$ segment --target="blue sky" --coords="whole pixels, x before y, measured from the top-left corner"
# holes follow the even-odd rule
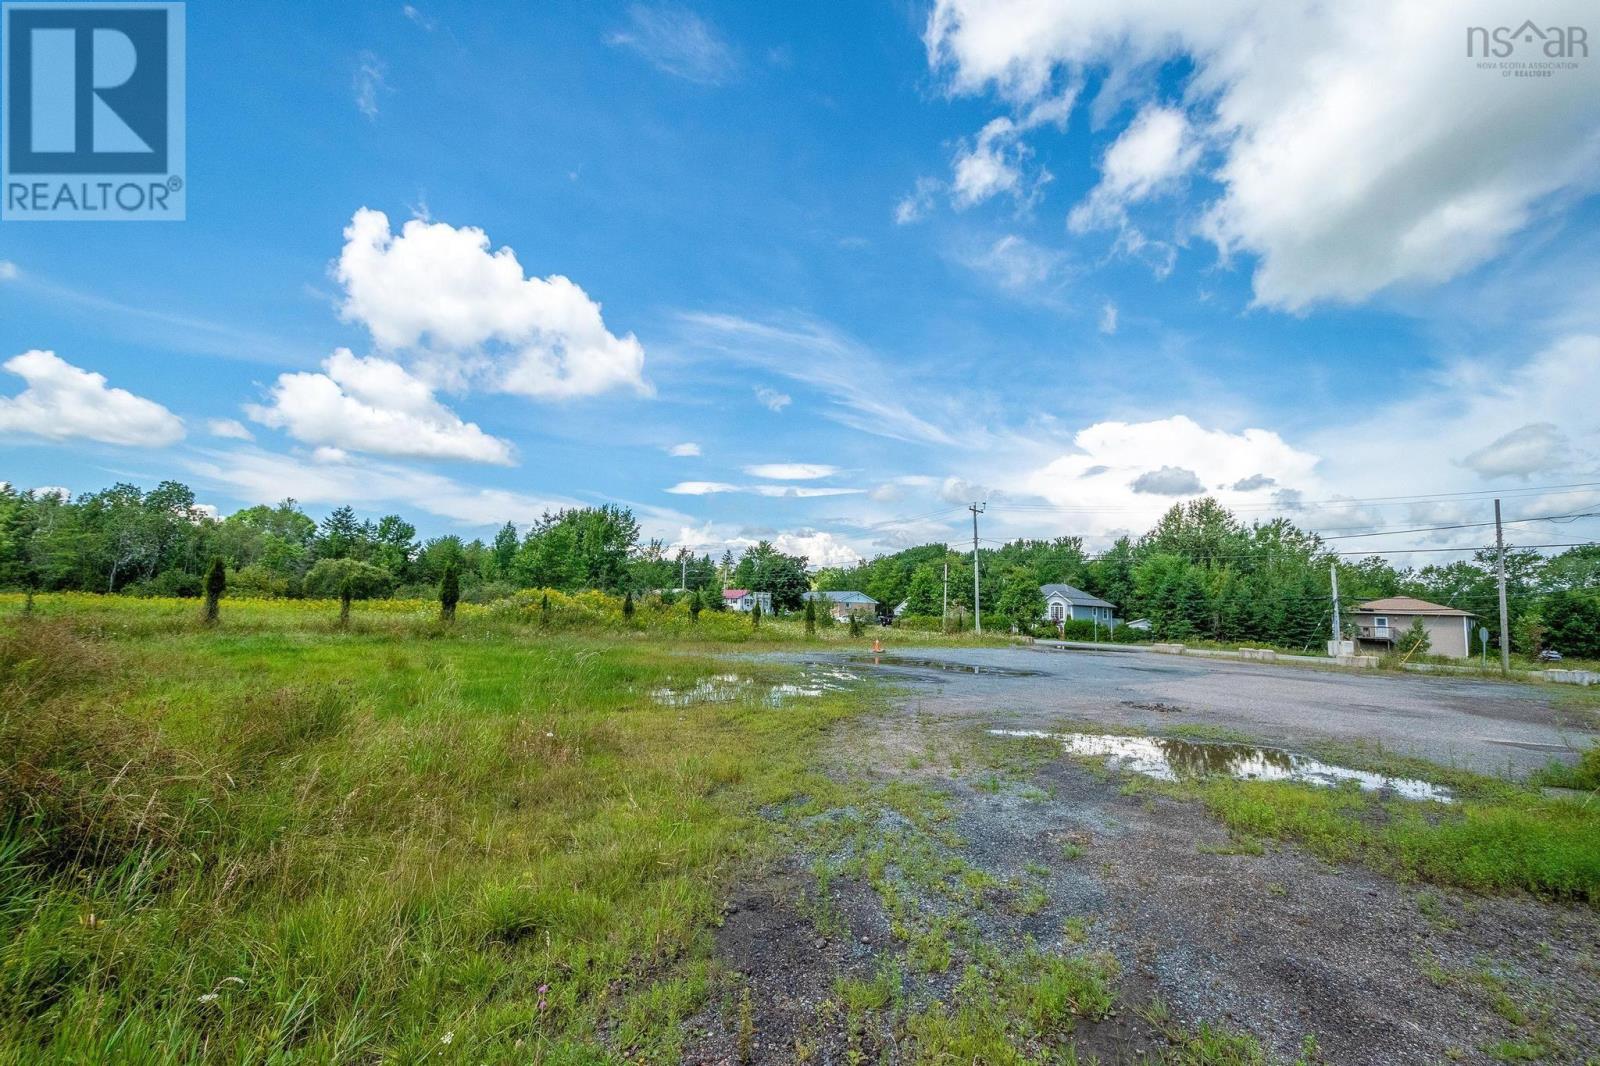
[[[347,501],[368,515],[400,510],[428,533],[478,534],[560,504],[626,501],[654,537],[717,552],[767,536],[822,563],[968,533],[965,501],[986,498],[985,536],[1085,534],[1094,545],[1203,490],[1254,518],[1280,512],[1330,532],[1475,520],[1499,492],[1513,515],[1561,514],[1600,505],[1600,289],[1595,242],[1600,56],[1543,80],[1511,80],[1462,56],[1463,26],[1511,19],[1515,5],[1295,4],[888,3],[879,5],[335,4],[282,7],[199,0],[188,5],[188,221],[170,224],[4,223],[0,241],[0,477],[26,488],[184,479],[220,511],[294,495],[316,515]],[[1540,18],[1571,25],[1593,16],[1582,4],[1544,3]],[[1370,542],[1373,547],[1477,541],[1477,531]],[[1548,529],[1549,540],[1588,539],[1598,530],[1584,523]]]

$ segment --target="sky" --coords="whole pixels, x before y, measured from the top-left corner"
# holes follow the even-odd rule
[[[1351,552],[1484,544],[1494,495],[1513,519],[1600,512],[1600,55],[1529,78],[1466,55],[1467,27],[1537,24],[1600,30],[1592,3],[954,0],[806,5],[396,2],[284,5],[195,0],[187,5],[187,220],[180,222],[4,222],[0,239],[0,481],[78,491],[180,479],[221,512],[293,496],[314,516],[346,503],[365,516],[401,512],[425,535],[481,536],[560,507],[615,502],[633,507],[647,536],[717,554],[765,539],[828,566],[927,541],[970,542],[972,501],[988,544],[1020,536],[1082,535],[1091,549],[1147,527],[1171,504],[1211,493],[1248,521],[1282,515],[1332,536],[1455,524],[1459,527],[1335,542]],[[1600,539],[1600,518],[1515,524],[1518,544]]]

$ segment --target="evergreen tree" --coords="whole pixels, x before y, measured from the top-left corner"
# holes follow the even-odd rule
[[[458,572],[455,563],[448,563],[441,579],[439,595],[441,607],[441,619],[446,622],[453,622],[460,593]]]
[[[220,556],[214,556],[205,580],[204,621],[208,624],[216,624],[219,618],[219,604],[226,587],[226,573],[224,559]]]
[[[339,623],[341,627],[347,627],[349,622],[351,607],[351,603],[355,590],[354,580],[347,576],[339,585],[339,596],[340,608]]]
[[[552,615],[551,605],[548,593],[544,593],[541,598],[540,609],[540,625],[543,627],[548,627],[550,623]]]
[[[635,607],[631,590],[625,593],[622,605],[622,613],[625,620],[631,621],[634,615]]]
[[[758,629],[760,625],[762,612],[760,601],[756,600],[752,608],[752,627]]]
[[[688,608],[691,622],[697,624],[699,615],[702,609],[702,602],[700,590],[696,590],[690,593],[688,604]]]
[[[815,600],[807,598],[805,606],[804,628],[807,636],[814,636],[816,629],[816,619]]]

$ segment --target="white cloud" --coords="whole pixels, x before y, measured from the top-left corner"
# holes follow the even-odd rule
[[[668,493],[682,495],[706,495],[736,492],[741,491],[740,487],[729,483],[705,481],[683,481],[664,489]]]
[[[5,361],[4,369],[24,379],[27,388],[15,397],[0,397],[0,433],[22,433],[55,441],[82,438],[118,445],[157,447],[174,443],[184,436],[183,422],[164,406],[119,388],[109,387],[105,376],[71,365],[49,351],[31,350]]]
[[[1225,485],[1260,476],[1327,495],[1317,477],[1318,455],[1293,446],[1272,430],[1251,427],[1240,432],[1205,427],[1185,415],[1141,422],[1105,421],[1088,426],[1072,436],[1072,450],[1019,477],[1017,489],[1070,510],[1073,528],[1095,536],[1123,529],[1146,529],[1173,501],[1171,496],[1203,493],[1205,485]],[[1224,490],[1213,493],[1225,504],[1258,504],[1256,500]]]
[[[770,463],[748,465],[743,468],[746,474],[756,477],[777,480],[811,480],[834,476],[840,469],[832,465],[809,463]]]
[[[1119,310],[1116,304],[1107,300],[1102,307],[1099,322],[1099,332],[1108,335],[1114,335],[1118,329]]]
[[[1100,226],[1120,224],[1124,219],[1127,206],[1150,197],[1173,183],[1193,167],[1200,153],[1183,112],[1177,109],[1152,105],[1143,110],[1105,153],[1100,165],[1101,179],[1085,201],[1074,208],[1069,217],[1069,224],[1074,231],[1081,232]]]
[[[781,534],[772,540],[773,546],[785,554],[803,556],[812,567],[850,567],[861,561],[861,556],[854,548],[838,539],[834,534],[823,531],[809,530],[793,534]]]
[[[1256,473],[1233,483],[1231,487],[1235,492],[1250,492],[1276,485],[1275,479],[1264,474]]]
[[[974,140],[959,147],[952,162],[952,202],[959,211],[1003,193],[1008,193],[1025,203],[1053,176],[1041,167],[1030,179],[1024,172],[1032,151],[1021,138],[1028,132],[1048,123],[1064,130],[1079,91],[1074,85],[1058,95],[1038,100],[1017,117],[999,116],[986,123]]]
[[[1016,191],[1022,183],[1021,165],[1027,154],[1026,146],[1018,141],[1012,121],[1004,116],[992,120],[981,130],[974,143],[959,149],[953,162],[953,200],[958,209],[975,205],[999,193]]]
[[[1203,494],[1205,488],[1195,471],[1175,466],[1163,466],[1158,469],[1142,473],[1130,482],[1131,491],[1137,493],[1172,496]]]
[[[436,399],[430,386],[407,372],[400,364],[378,357],[360,358],[341,348],[323,362],[324,373],[282,373],[272,389],[269,404],[247,406],[248,415],[260,424],[283,429],[303,443],[382,455],[461,460],[509,465],[512,461],[511,444],[485,433],[474,423],[465,422]]]
[[[186,461],[197,480],[251,503],[273,503],[290,496],[305,504],[347,504],[360,508],[392,507],[413,508],[471,527],[493,527],[509,520],[521,524],[536,522],[545,511],[578,505],[572,500],[466,485],[444,476],[370,458],[354,459],[331,454],[311,465],[298,458],[247,447],[229,452],[203,451]]]
[[[54,497],[64,502],[70,501],[72,495],[69,489],[64,486],[56,486],[46,485],[35,487],[32,491],[35,497],[39,499]]]
[[[1109,68],[1112,79],[1180,59],[1190,70],[1181,104],[1188,120],[1220,154],[1219,194],[1209,205],[1203,230],[1226,254],[1236,250],[1255,255],[1255,298],[1262,304],[1295,312],[1319,301],[1356,302],[1390,285],[1440,283],[1496,255],[1531,222],[1591,187],[1600,135],[1600,63],[1591,58],[1542,78],[1507,78],[1466,55],[1467,26],[1521,22],[1526,13],[1484,0],[1449,5],[1419,0],[1352,0],[1336,4],[1242,0],[1200,4],[1153,0],[1071,3],[1054,0],[936,0],[924,33],[930,61],[961,93],[993,90],[1016,107],[1045,96],[1062,71]],[[1588,25],[1594,9],[1585,0],[1550,0],[1536,14],[1541,25]],[[1515,60],[1542,59],[1531,45],[1519,44]]]
[[[389,351],[414,351],[425,372],[459,382],[482,381],[494,390],[540,398],[589,396],[620,387],[649,393],[642,375],[644,350],[632,333],[619,338],[606,329],[599,305],[566,276],[527,277],[513,250],[503,247],[491,253],[488,235],[480,229],[412,219],[395,236],[384,213],[362,207],[352,218],[335,274],[346,290],[340,314],[367,327],[380,348]]]
[[[849,487],[800,486],[767,484],[747,485],[709,481],[682,481],[664,489],[669,494],[698,496],[733,493],[751,494],[772,498],[791,498],[800,499],[852,495],[866,493],[865,489]]]
[[[19,276],[20,270],[14,262],[7,260],[0,260],[0,281],[7,281],[16,279]]]
[[[1060,252],[1040,246],[1020,236],[1010,234],[997,239],[993,244],[967,260],[967,266],[989,275],[1002,287],[1013,290],[1026,290],[1044,284],[1054,275],[1063,257]]]
[[[250,441],[254,439],[249,429],[237,420],[228,418],[210,418],[206,423],[208,433],[214,437],[246,441]]]
[[[726,314],[688,313],[681,315],[694,346],[728,360],[753,365],[827,393],[832,405],[821,410],[824,416],[850,428],[891,439],[946,444],[954,439],[943,429],[912,409],[912,389],[904,382],[897,381],[871,350],[825,325],[806,319],[778,325]],[[913,404],[922,410],[955,407],[946,393]],[[770,398],[781,406],[790,402],[786,394],[774,393]]]
[[[927,214],[932,207],[935,193],[940,189],[941,183],[935,179],[927,177],[919,177],[915,182],[913,190],[897,202],[893,216],[897,225],[905,225],[918,221]]]
[[[786,394],[765,386],[755,387],[754,392],[758,402],[774,412],[780,412],[792,402],[792,397]]]
[[[360,54],[356,71],[352,79],[357,109],[369,120],[375,120],[379,113],[379,96],[389,90],[386,80],[387,65],[372,52],[365,51]]]
[[[1489,444],[1465,456],[1461,464],[1487,478],[1511,476],[1526,478],[1534,474],[1549,472],[1560,466],[1569,455],[1569,438],[1553,422],[1529,423],[1504,434]]]
[[[604,40],[612,46],[627,48],[639,54],[659,70],[697,84],[715,86],[723,84],[736,74],[739,64],[737,55],[710,24],[691,11],[666,5],[654,6],[635,4],[628,9],[629,27],[609,33]]]
[[[670,446],[666,452],[673,457],[697,457],[702,454],[701,447],[697,442],[683,442]]]

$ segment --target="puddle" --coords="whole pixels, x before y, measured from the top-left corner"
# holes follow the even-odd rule
[[[1046,676],[1046,671],[958,663],[945,660],[911,657],[887,654],[879,655],[865,655],[851,656],[851,661],[880,666],[919,668],[955,673],[1009,677],[1031,677]]]
[[[659,686],[649,691],[650,698],[666,706],[683,707],[702,704],[731,702],[747,698],[757,698],[769,706],[779,706],[788,699],[819,697],[827,693],[841,690],[861,678],[857,674],[834,667],[817,664],[807,664],[798,681],[768,685],[743,674],[729,673],[713,675],[687,687]]]
[[[1290,781],[1333,787],[1352,782],[1365,791],[1392,793],[1409,799],[1453,802],[1449,789],[1421,780],[1393,777],[1325,763],[1311,757],[1278,749],[1227,743],[1195,741],[1171,738],[991,729],[992,735],[1059,739],[1068,754],[1106,757],[1109,766],[1168,781],[1210,776],[1226,776],[1241,780]]]

